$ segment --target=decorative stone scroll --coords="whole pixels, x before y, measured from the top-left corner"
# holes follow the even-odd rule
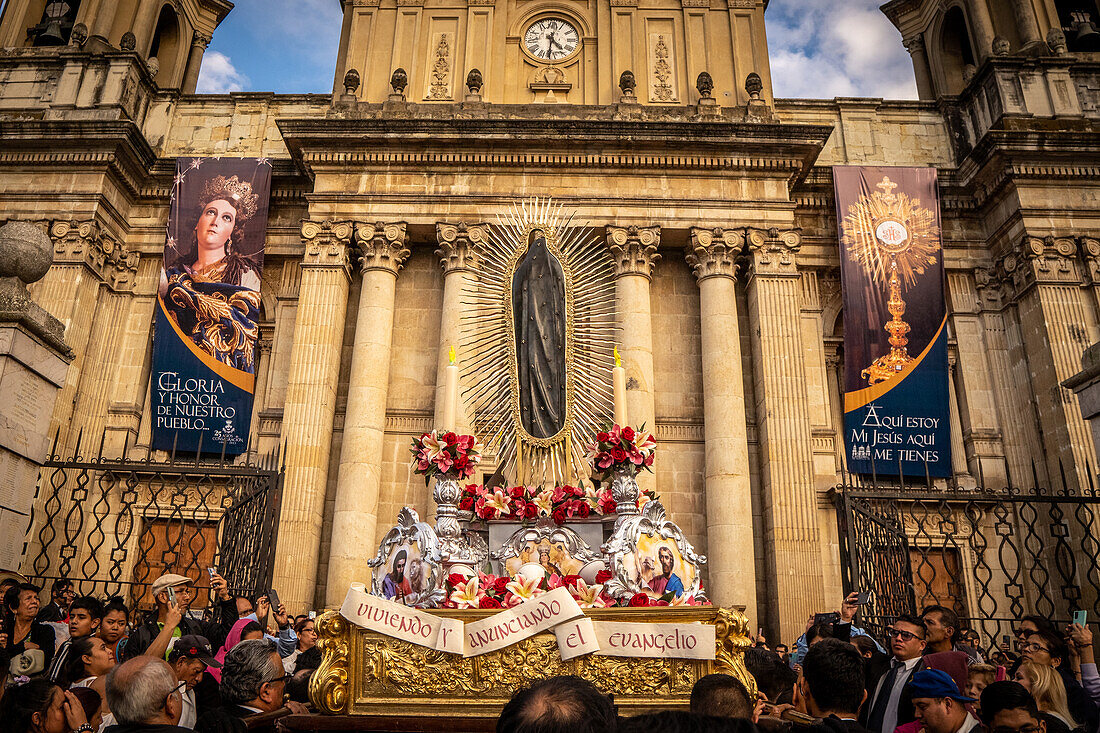
[[[640,593],[661,595],[673,585],[672,578],[678,578],[682,585],[682,591],[676,595],[704,599],[700,575],[701,568],[707,561],[706,557],[697,553],[678,525],[668,520],[664,507],[658,500],[647,502],[640,514],[630,516],[616,526],[612,535],[602,548],[602,554],[610,560],[611,577],[605,585],[605,590],[614,597],[621,598]],[[655,587],[666,554],[672,561],[672,576],[666,580],[667,585]],[[645,576],[652,573],[654,580],[646,581]]]
[[[642,227],[635,226],[623,227],[608,225],[606,229],[608,247],[612,254],[615,267],[616,276],[636,274],[651,279],[654,266],[661,257],[657,252],[660,242],[661,230],[660,226]]]
[[[364,223],[357,224],[355,230],[355,239],[360,251],[359,263],[363,272],[371,270],[388,270],[395,274],[400,271],[410,253],[407,243],[406,222],[386,223],[379,222],[374,224]]]
[[[690,241],[687,247],[686,260],[699,281],[717,276],[735,279],[739,270],[739,260],[744,244],[745,239],[741,230],[716,228],[712,229],[693,227],[690,231]]]

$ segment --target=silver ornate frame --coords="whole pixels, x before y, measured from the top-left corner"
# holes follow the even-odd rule
[[[656,537],[674,541],[684,563],[693,567],[695,571],[692,583],[681,596],[692,596],[698,600],[705,600],[701,582],[701,568],[707,561],[705,556],[697,553],[678,525],[668,519],[663,505],[659,501],[653,500],[646,503],[640,513],[621,517],[611,536],[601,549],[612,576],[603,587],[609,595],[617,599],[631,596],[639,592],[652,593],[648,588],[636,583],[629,577],[623,559],[626,555],[636,553],[641,536]]]
[[[531,542],[538,544],[545,540],[552,544],[561,542],[570,556],[584,563],[602,559],[575,531],[567,527],[556,525],[550,517],[542,517],[533,526],[520,527],[506,540],[500,549],[492,551],[491,558],[501,563],[502,569],[509,558],[518,558],[526,543]]]
[[[415,608],[434,608],[442,605],[447,591],[444,586],[443,561],[439,539],[435,531],[428,523],[420,521],[416,510],[405,507],[399,511],[397,525],[390,529],[380,543],[377,555],[366,564],[373,569],[372,573],[371,594],[383,597],[382,585],[386,572],[386,562],[394,546],[416,542],[420,549],[422,561],[428,570],[428,586],[419,596],[413,596],[413,602],[404,604]]]

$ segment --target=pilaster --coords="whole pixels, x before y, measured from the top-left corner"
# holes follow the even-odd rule
[[[314,607],[318,560],[336,400],[340,358],[347,307],[350,271],[349,250],[354,226],[349,222],[304,220],[300,229],[305,251],[300,265],[301,276],[282,427],[285,469],[274,582],[292,614]]]
[[[704,405],[705,482],[709,587],[712,600],[719,605],[744,606],[752,628],[757,611],[753,517],[749,464],[743,370],[737,304],[736,279],[739,268],[737,260],[744,243],[743,233],[737,230],[692,228],[685,258],[696,276],[700,292],[700,318]]]
[[[367,561],[375,554],[377,511],[381,486],[381,470],[385,429],[397,274],[410,254],[405,222],[355,224],[355,235],[362,277],[353,347],[331,535],[338,541],[330,542],[325,604],[339,606],[351,582],[362,578]]]
[[[629,420],[634,426],[645,425],[648,430],[655,430],[655,408],[651,292],[651,280],[654,267],[661,257],[657,252],[660,242],[661,230],[659,226],[641,227],[634,226],[624,227],[608,225],[606,229],[606,241],[614,262],[616,302],[616,318],[619,331],[619,352],[627,379],[626,401]],[[637,478],[642,489],[654,489],[656,481],[654,473],[641,473]]]
[[[471,361],[477,354],[460,352],[458,343],[463,330],[462,317],[469,307],[467,300],[476,283],[477,247],[487,241],[489,225],[482,223],[452,223],[438,222],[436,226],[436,255],[440,257],[444,281],[439,346],[438,344],[434,421],[435,427],[454,430],[463,434],[470,433],[472,423],[462,396],[464,386],[460,380],[459,397],[456,412],[456,425],[448,426],[442,424],[446,367],[449,363],[449,350],[454,345],[459,365]]]
[[[812,436],[806,392],[806,373],[799,329],[801,296],[801,280],[795,256],[802,244],[799,230],[749,229],[745,232],[750,272],[747,291],[751,334],[754,341],[753,361],[759,422],[760,468],[765,497],[764,506],[766,544],[773,549],[768,559],[768,606],[783,638],[793,638],[803,630],[804,620],[824,603],[812,454]]]

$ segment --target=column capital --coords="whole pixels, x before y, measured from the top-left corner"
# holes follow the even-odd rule
[[[1044,284],[1080,284],[1078,265],[1078,243],[1071,237],[1042,236],[1024,235],[997,260],[997,269],[1005,282],[1010,285],[1014,296],[1018,297],[1033,285]]]
[[[747,249],[750,255],[750,263],[753,276],[799,276],[794,254],[801,248],[801,234],[799,229],[780,230],[776,228],[764,229],[746,228]]]
[[[725,277],[735,280],[740,266],[738,261],[742,252],[745,239],[742,230],[717,228],[711,229],[692,227],[690,231],[690,240],[686,250],[686,259],[700,283],[710,277]]]
[[[441,258],[441,266],[445,276],[453,272],[469,271],[475,267],[477,262],[476,246],[486,242],[488,238],[488,225],[483,223],[471,224],[464,222],[452,223],[436,222],[436,239],[438,246],[434,253]]]
[[[925,52],[925,47],[923,35],[922,33],[917,33],[907,38],[903,39],[903,45],[911,55]]]
[[[112,289],[118,291],[128,291],[134,288],[137,268],[140,260],[140,253],[129,249],[117,239],[108,233],[97,220],[72,221],[59,220],[48,224],[47,232],[54,246],[54,262],[58,264],[84,264]],[[41,228],[46,228],[47,222],[33,222]]]
[[[657,252],[660,242],[661,230],[660,226],[640,227],[632,225],[627,227],[606,225],[606,240],[613,258],[616,277],[631,275],[639,275],[651,279],[654,266],[661,257]]]
[[[201,47],[203,50],[207,49],[212,40],[212,36],[195,32],[193,36],[192,43],[192,47]]]
[[[1077,244],[1080,255],[1084,265],[1084,271],[1093,285],[1100,284],[1100,239],[1092,237],[1083,236],[1077,238]]]
[[[348,250],[354,230],[351,222],[326,220],[303,220],[301,224],[301,235],[305,248],[301,264],[302,268],[341,268],[348,272],[350,267]]]
[[[407,226],[406,222],[376,223],[357,223],[355,227],[355,239],[360,251],[359,259],[361,271],[365,273],[371,270],[384,270],[392,272],[396,276],[409,256]]]

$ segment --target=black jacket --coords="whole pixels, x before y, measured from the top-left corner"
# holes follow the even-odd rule
[[[924,660],[920,659],[906,677],[905,681],[906,687],[903,687],[898,703],[897,726],[912,722],[916,719],[912,698],[907,686],[909,681],[916,672],[925,668]],[[858,721],[861,727],[867,726],[870,713],[874,706],[876,689],[872,687],[868,692],[868,697],[863,706]],[[882,689],[880,694],[889,694],[888,690]],[[879,733],[879,731],[872,731],[872,733]],[[879,684],[876,680],[875,687]],[[882,677],[886,676],[885,672]]]
[[[106,728],[104,733],[194,733],[189,729],[174,725],[158,724],[128,723],[124,724],[120,723]]]
[[[238,619],[235,599],[219,602],[218,608],[220,623],[197,620],[186,617],[182,619],[179,625],[181,636],[191,634],[203,636],[210,642],[213,650],[218,650],[224,643],[229,630]],[[142,655],[160,632],[156,611],[150,613],[145,622],[136,628],[130,635],[123,649],[123,661]]]
[[[1096,731],[1100,722],[1100,711],[1094,702],[1072,672],[1064,666],[1057,669],[1066,689],[1069,712],[1078,724],[1083,725],[1088,732]]]

